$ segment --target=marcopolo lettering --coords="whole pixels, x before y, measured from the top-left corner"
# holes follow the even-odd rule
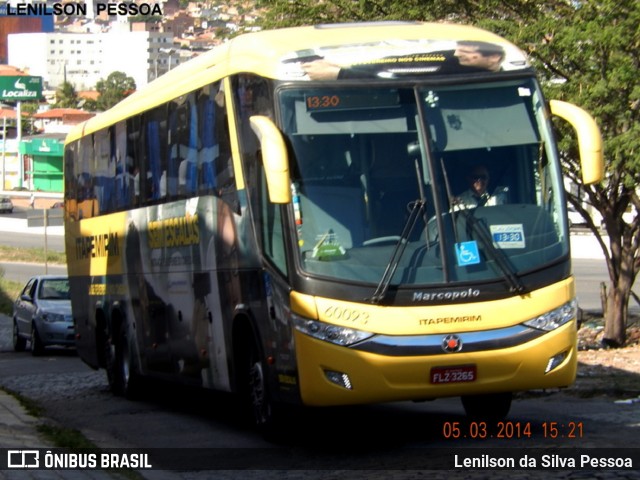
[[[442,291],[430,293],[431,292],[414,292],[413,297],[413,302],[423,302],[446,301],[453,301],[466,299],[479,297],[481,291],[477,289],[470,288],[466,290]]]

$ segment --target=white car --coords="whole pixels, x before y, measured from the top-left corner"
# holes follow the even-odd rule
[[[75,332],[71,308],[69,282],[66,276],[42,275],[30,278],[14,303],[13,310],[13,346],[15,351],[24,351],[28,340],[31,344],[31,351],[34,356],[41,355],[46,347],[53,345],[75,347]]]

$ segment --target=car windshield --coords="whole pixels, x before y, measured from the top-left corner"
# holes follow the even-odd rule
[[[292,185],[296,231],[301,266],[308,274],[354,281],[400,285],[506,279],[511,286],[520,288],[518,276],[568,254],[568,246],[560,172],[538,88],[532,79],[460,86],[397,88],[355,87],[287,89],[280,92],[283,129],[292,148]],[[472,195],[473,185],[484,182],[485,192]]]
[[[69,300],[70,296],[69,283],[67,279],[46,279],[41,282],[39,292],[39,298],[43,300]]]

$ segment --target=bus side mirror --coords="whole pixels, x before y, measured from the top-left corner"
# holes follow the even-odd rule
[[[265,116],[250,116],[250,124],[252,129],[260,141],[262,153],[262,158],[270,201],[273,203],[283,204],[291,202],[291,191],[287,149],[281,133],[271,119]]]
[[[555,100],[549,102],[551,113],[562,118],[571,124],[575,130],[577,135],[582,171],[582,179],[585,184],[589,184],[596,183],[602,180],[604,176],[604,167],[602,137],[599,129],[595,121],[592,116],[582,109],[572,104],[566,102]]]

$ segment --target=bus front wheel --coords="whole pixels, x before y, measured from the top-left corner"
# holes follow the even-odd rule
[[[465,396],[461,397],[462,404],[467,415],[468,416],[475,419],[490,420],[496,421],[504,419],[508,415],[512,401],[512,392],[503,393],[485,394]]]
[[[269,440],[277,440],[277,435],[281,431],[282,423],[280,408],[273,400],[267,378],[266,364],[255,342],[253,342],[247,353],[247,372],[246,377],[247,383],[246,390],[249,407],[255,424],[259,431]]]

